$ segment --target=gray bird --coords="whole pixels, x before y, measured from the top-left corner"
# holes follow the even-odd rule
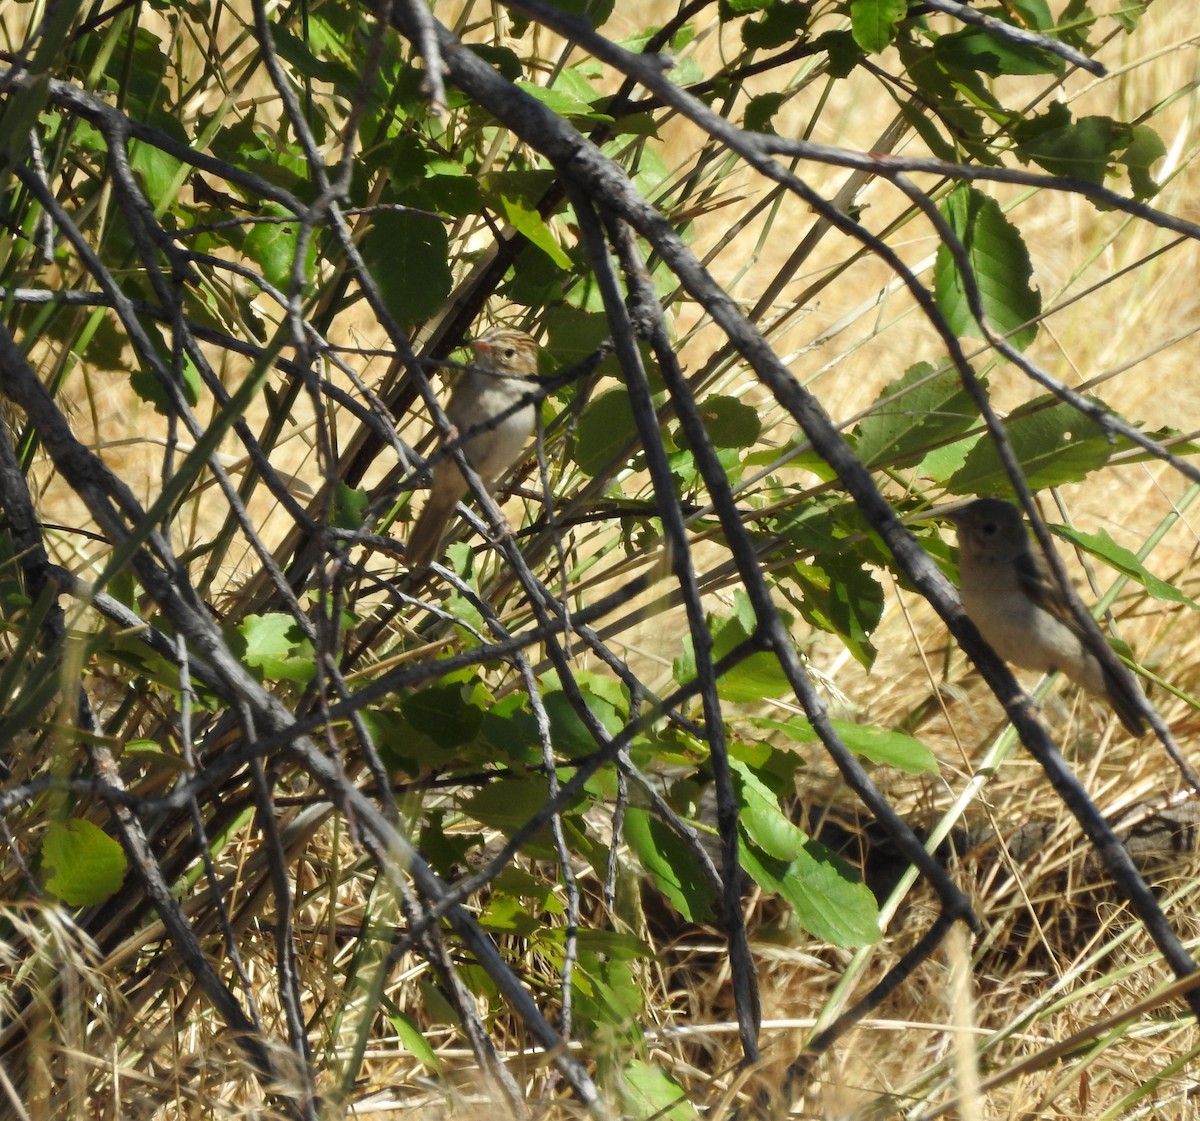
[[[1105,668],[1089,648],[1042,556],[1030,547],[1029,534],[1019,509],[1007,501],[982,497],[959,507],[944,508],[941,512],[954,523],[958,531],[960,592],[964,610],[997,655],[1019,667],[1045,673],[1058,671],[1089,692],[1108,701],[1126,729],[1138,737],[1144,733],[1144,721],[1128,684]]]
[[[470,344],[476,355],[475,367],[464,370],[456,381],[445,413],[457,432],[465,435],[461,449],[490,495],[520,457],[533,431],[536,418],[535,404],[531,401],[491,427],[466,435],[503,413],[531,392],[528,379],[537,375],[538,346],[534,339],[522,331],[495,327]],[[446,456],[434,465],[429,496],[414,526],[406,548],[406,558],[413,568],[426,566],[439,555],[446,528],[457,503],[467,494],[467,482],[452,456]]]

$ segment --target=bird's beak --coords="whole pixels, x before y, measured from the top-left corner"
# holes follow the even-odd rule
[[[491,343],[482,339],[475,339],[468,343],[469,347],[480,357],[486,357],[491,352]]]

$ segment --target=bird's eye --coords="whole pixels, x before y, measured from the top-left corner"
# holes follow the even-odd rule
[[[990,536],[995,534],[997,530],[997,525],[993,522],[987,522],[981,528],[982,532],[986,535]]]
[[[511,358],[515,356],[516,350],[512,347],[507,347],[504,352],[504,356],[507,358]]]

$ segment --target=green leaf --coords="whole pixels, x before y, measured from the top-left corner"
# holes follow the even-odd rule
[[[190,355],[185,353],[182,358],[180,373],[180,386],[185,402],[194,407],[200,400],[202,385],[200,373]]]
[[[771,519],[772,530],[792,541],[800,552],[810,554],[839,570],[852,558],[860,566],[865,563],[886,567],[892,555],[873,534],[865,517],[855,504],[836,494],[824,496],[806,496],[805,501],[791,504]]]
[[[400,712],[387,709],[363,709],[360,715],[376,749],[387,767],[413,777],[426,769],[445,764],[445,752],[426,737],[418,733]]]
[[[848,76],[862,60],[862,54],[851,32],[836,30],[822,33],[812,44],[814,49],[825,52],[828,60],[827,71],[831,78],[842,78]]]
[[[611,468],[616,457],[629,448],[638,437],[628,390],[621,386],[602,394],[591,402],[583,412],[577,429],[574,459],[580,470],[591,478]]]
[[[1145,125],[1137,125],[1132,130],[1132,136],[1123,154],[1118,161],[1126,167],[1131,188],[1138,199],[1145,200],[1157,194],[1160,188],[1150,172],[1151,167],[1168,153],[1165,146],[1157,131]]]
[[[362,528],[370,499],[369,493],[365,489],[352,488],[338,478],[334,488],[331,523],[336,528],[349,531],[356,531]]]
[[[1045,0],[1006,0],[1010,20],[1030,30],[1051,33],[1055,26],[1055,18]]]
[[[388,1019],[395,1030],[401,1046],[411,1054],[427,1068],[440,1074],[442,1070],[440,1063],[435,1052],[415,1022],[401,1011],[389,1014]]]
[[[520,169],[490,172],[482,177],[481,182],[494,209],[497,201],[506,197],[520,200],[526,207],[535,208],[555,184],[556,178],[552,171],[537,169]],[[500,209],[504,205],[500,202]]]
[[[472,850],[480,850],[485,842],[484,834],[464,826],[455,811],[427,808],[428,816],[417,837],[415,847],[439,874],[452,879],[460,875],[463,867],[471,858]],[[454,822],[454,827],[449,826],[446,819],[449,813]]]
[[[128,340],[123,331],[117,329],[115,317],[102,312],[98,312],[90,316],[83,334],[79,332],[78,324],[65,314],[54,314],[39,333],[43,339],[51,339],[69,348],[83,359],[87,367],[109,371],[127,371],[129,366]]]
[[[429,160],[426,177],[421,182],[420,193],[427,202],[427,208],[436,210],[457,218],[464,218],[477,214],[483,205],[483,195],[479,181],[461,165],[451,160]]]
[[[862,666],[870,668],[877,654],[869,638],[881,620],[883,608],[883,589],[860,558],[852,554],[837,556],[827,550],[818,562],[796,564],[790,570],[792,581],[800,591],[799,600],[790,597],[805,619],[820,629],[837,636]],[[780,590],[788,591],[784,583]]]
[[[1184,438],[1184,433],[1177,428],[1161,427],[1155,430],[1147,431],[1143,430],[1143,434],[1151,441],[1169,447],[1171,452],[1178,456],[1193,456],[1200,455],[1200,441]],[[1161,462],[1160,457],[1123,436],[1119,434],[1116,438],[1117,449],[1121,454],[1121,464]]]
[[[270,183],[290,191],[303,193],[308,191],[306,176],[308,171],[303,153],[297,145],[288,143],[273,129],[269,141],[257,127],[253,111],[237,118],[236,123],[215,133],[210,146],[214,155],[239,165],[265,178]],[[273,207],[267,213],[279,211]]]
[[[174,201],[174,191],[179,181],[182,164],[175,158],[149,142],[134,140],[129,144],[129,160],[131,169],[138,175],[143,189],[152,206],[162,209]],[[190,142],[190,137],[174,116],[156,111],[146,123],[151,125],[185,146]]]
[[[541,918],[535,916],[518,900],[499,893],[493,893],[478,914],[477,920],[482,928],[492,933],[525,938],[536,937],[542,926]]]
[[[173,770],[186,771],[188,767],[187,762],[179,756],[167,753],[158,741],[137,739],[126,742],[122,754],[122,758],[136,758],[140,761],[150,762],[168,767]]]
[[[127,862],[120,844],[91,822],[83,819],[72,819],[66,822],[52,822],[47,828],[42,841],[42,862],[48,874],[45,888],[72,907],[92,906],[102,903],[118,891],[124,879]]]
[[[794,41],[808,24],[810,5],[796,0],[784,0],[771,5],[758,20],[746,20],[741,26],[742,43],[749,49],[773,49]]]
[[[144,119],[161,107],[164,94],[163,83],[172,62],[161,38],[141,25],[132,26],[127,21],[118,36],[118,44],[115,50],[106,53],[105,75],[113,89],[120,89],[122,94],[122,109],[136,119]],[[107,37],[95,36],[97,40]]]
[[[318,57],[314,51],[314,47],[324,52],[337,43],[336,37],[328,35],[319,37],[315,42],[311,36],[303,40],[294,35],[281,25],[272,28],[272,40],[278,52],[299,74],[330,85],[347,96],[354,96],[357,76],[353,69],[343,61],[331,61]]]
[[[137,675],[145,677],[168,690],[177,690],[179,686],[179,667],[154,651],[129,630],[114,635],[104,652],[120,665]]]
[[[901,114],[928,147],[935,157],[948,161],[957,160],[959,153],[953,143],[940,131],[936,122],[925,114],[925,110],[919,105],[906,101],[898,107]]]
[[[293,617],[282,612],[247,616],[238,629],[245,642],[244,661],[252,668],[259,670],[264,678],[271,681],[289,681],[299,684],[307,684],[316,673],[315,654],[312,644]]]
[[[474,43],[466,45],[468,50],[498,70],[502,76],[514,82],[522,78],[523,68],[519,56],[509,48]]]
[[[694,492],[700,485],[702,478],[692,453],[686,450],[680,450],[668,454],[668,462],[676,495],[693,501]]]
[[[486,707],[477,740],[480,748],[494,760],[514,760],[532,765],[541,759],[542,749],[538,736],[537,721],[528,707],[527,699],[518,694],[509,696],[494,704]]]
[[[978,288],[983,312],[993,326],[1008,337],[1013,346],[1023,349],[1037,336],[1037,322],[1021,327],[1041,314],[1041,297],[1031,283],[1033,269],[1028,251],[1018,231],[1006,218],[995,200],[967,186],[959,186],[948,194],[942,205],[941,212],[963,245]],[[943,245],[938,248],[935,270],[935,293],[938,304],[955,334],[979,336],[980,331],[968,307],[961,277],[948,249]]]
[[[743,128],[749,131],[775,133],[772,122],[774,117],[786,100],[787,94],[780,92],[773,92],[755,96],[748,102],[743,119]]]
[[[737,398],[720,395],[710,395],[699,404],[698,409],[713,447],[718,449],[752,447],[757,442],[762,426],[758,411]],[[689,448],[689,444],[681,431],[676,441],[680,448]]]
[[[554,80],[553,87],[558,92],[569,95],[579,102],[587,104],[592,104],[604,96],[596,83],[602,78],[603,70],[592,60],[587,60],[581,64],[560,70]]]
[[[553,0],[552,7],[585,18],[591,25],[594,30],[600,28],[610,18],[615,6],[615,0]]]
[[[838,946],[849,947],[872,944],[880,939],[878,907],[869,889],[857,879],[852,869],[821,844],[810,839],[783,814],[773,793],[739,760],[731,759],[742,809],[741,824],[744,835],[741,857],[744,868],[762,887],[783,897],[795,910],[797,922],[812,935]]]
[[[607,960],[595,953],[581,951],[573,977],[576,1014],[580,1023],[588,1024],[591,1031],[601,1038],[617,1038],[641,1045],[643,1039],[641,1026],[645,1018],[645,1000],[636,974],[627,960]],[[579,932],[581,944],[586,930],[581,928]]]
[[[901,39],[897,45],[909,78],[918,87],[923,105],[935,107],[939,123],[952,139],[955,150],[954,160],[966,154],[987,165],[996,165],[1001,161],[992,146],[996,124],[1007,121],[1009,115],[996,101],[980,74],[973,69],[951,68],[947,59],[937,57],[933,48],[919,45],[913,39]]]
[[[501,199],[506,218],[513,227],[534,245],[541,250],[559,267],[565,270],[571,267],[570,258],[555,239],[547,224],[535,209],[525,206],[520,199],[503,195]]]
[[[475,682],[449,682],[428,686],[400,701],[400,711],[412,727],[428,736],[443,749],[451,749],[473,741],[480,729],[483,718],[483,710],[475,699]]]
[[[543,308],[548,305],[560,305],[564,295],[564,282],[569,276],[546,255],[534,249],[517,253],[510,271],[499,292],[506,298],[528,307]]]
[[[726,21],[752,13],[770,9],[776,0],[719,0],[718,14],[721,21]]]
[[[648,943],[632,934],[609,930],[582,927],[574,933],[581,952],[603,955],[613,961],[623,962],[645,960],[653,956],[654,951]],[[549,928],[543,927],[539,940],[545,943],[565,944],[566,930],[561,927]],[[560,904],[556,913],[563,912]]]
[[[1096,48],[1091,44],[1088,34],[1096,22],[1096,15],[1090,8],[1087,0],[1069,0],[1057,22],[1057,34],[1061,41],[1088,55],[1094,54]]]
[[[1013,129],[1017,154],[1024,162],[1034,162],[1052,174],[1072,177],[1102,186],[1118,164],[1125,167],[1134,193],[1140,199],[1150,198],[1160,190],[1149,169],[1167,153],[1158,132],[1146,125],[1131,126],[1106,116],[1090,116],[1074,121],[1069,109],[1061,103],[1054,103],[1044,114],[1019,122]]]
[[[1016,153],[1023,161],[1036,163],[1050,174],[1075,178],[1102,186],[1117,143],[1120,126],[1111,117],[1093,116],[1074,121],[1069,108],[1061,103],[1053,103],[1046,113],[1017,123],[1012,131],[1017,144]]]
[[[867,885],[853,881],[853,870],[822,844],[809,840],[797,847],[791,861],[770,858],[753,844],[744,843],[741,850],[741,861],[745,870],[759,885],[786,900],[794,909],[797,922],[812,935],[834,945],[848,948],[873,944],[880,939],[878,907]]]
[[[979,71],[991,77],[1010,75],[1062,74],[1066,67],[1065,61],[1054,55],[1023,44],[1014,44],[986,30],[972,28],[941,36],[934,45],[934,56],[948,67]]]
[[[480,789],[462,803],[463,811],[483,824],[510,836],[525,825],[545,806],[547,799],[546,779],[532,773],[529,777],[496,779]],[[524,851],[536,857],[554,859],[555,850],[549,827],[545,826],[525,844]]]
[[[743,461],[746,467],[767,466],[786,456],[788,469],[793,470],[810,472],[823,482],[832,482],[838,478],[837,473],[821,455],[808,446],[807,436],[799,435],[781,447],[768,448],[746,455]]]
[[[1110,13],[1113,20],[1128,34],[1133,33],[1145,12],[1147,5],[1147,0],[1121,0],[1120,4]]]
[[[175,408],[167,389],[148,365],[140,366],[130,374],[130,387],[139,398],[154,406],[155,411],[165,416],[175,412]],[[199,402],[202,385],[199,372],[191,358],[185,353],[182,357],[180,372],[179,388],[186,403],[193,407]],[[173,359],[169,349],[155,327],[147,332],[166,368],[168,377],[172,376]]]
[[[558,116],[568,120],[581,120],[603,123],[611,123],[613,118],[597,109],[590,103],[556,88],[548,88],[524,80],[516,81],[514,85],[544,105]]]
[[[593,313],[566,304],[553,308],[545,313],[543,320],[548,336],[548,347],[559,365],[574,365],[589,356],[609,335],[607,320],[603,313]]]
[[[633,1121],[652,1118],[656,1121],[699,1121],[700,1114],[689,1100],[689,1094],[660,1067],[641,1060],[633,1060],[624,1067],[621,1088],[622,1112]]]
[[[48,101],[50,86],[50,74],[33,72],[29,86],[23,89],[9,89],[5,98],[3,112],[0,112],[0,193],[6,190],[12,167],[26,162],[29,154],[31,132],[37,125],[38,120]]]
[[[264,205],[262,217],[275,217],[276,221],[257,222],[247,234],[243,242],[243,251],[259,265],[267,282],[283,292],[290,292],[292,269],[299,243],[300,222],[291,212],[274,203]],[[301,269],[301,276],[306,281],[311,274],[316,250],[314,238],[308,237],[305,260]]]
[[[589,754],[597,749],[599,745],[596,738],[577,712],[564,692],[556,689],[547,691],[542,698],[550,723],[552,741],[557,752],[573,757]],[[612,698],[601,695],[590,688],[582,679],[577,681],[587,709],[610,736],[618,733],[624,725],[624,718],[621,710]]]
[[[390,311],[402,326],[409,326],[434,314],[442,305],[452,286],[452,276],[449,265],[449,245],[445,225],[437,219],[423,214],[390,211],[376,214],[362,244],[362,254]]]
[[[931,451],[920,461],[916,472],[923,477],[939,483],[945,483],[953,474],[961,469],[971,451],[980,440],[985,438],[982,433],[977,432],[972,435]]]
[[[914,774],[937,774],[940,768],[933,753],[921,741],[902,733],[877,727],[834,720],[831,725],[850,750],[874,763],[893,767]],[[819,738],[810,723],[804,719],[781,721],[765,718],[753,720],[754,726],[781,731],[797,744],[818,742]]]
[[[979,423],[979,408],[963,388],[957,372],[949,368],[935,374],[936,367],[928,363],[917,363],[884,389],[871,408],[869,415],[852,431],[851,438],[856,454],[865,465],[872,466],[882,462],[892,465],[904,462],[909,457],[927,452],[935,446],[962,434]]]
[[[672,905],[687,922],[700,923],[712,921],[715,892],[709,880],[703,875],[693,854],[676,834],[658,818],[641,809],[631,808],[626,812],[624,836],[659,890],[669,899]]]
[[[1032,402],[1021,414],[1005,422],[1005,429],[1028,485],[1034,491],[1081,480],[1106,462],[1115,449],[1103,429],[1071,406],[1047,395]],[[964,464],[945,484],[953,494],[1003,495],[1011,492],[1011,485],[992,442],[986,438],[979,441],[968,455]]]
[[[861,48],[869,53],[879,53],[891,44],[895,37],[898,25],[907,13],[907,0],[851,0],[850,10],[854,40]]]
[[[721,674],[717,682],[718,696],[731,703],[754,703],[768,697],[777,697],[791,692],[791,684],[774,654],[768,651],[757,651]],[[735,610],[727,616],[709,616],[706,621],[712,638],[711,658],[715,662],[747,640],[755,627],[754,616],[744,592],[735,593]],[[683,684],[696,678],[696,665],[693,641],[689,635],[684,639],[683,650],[673,663],[673,674],[677,683]]]
[[[1052,527],[1054,533],[1142,585],[1151,596],[1158,599],[1186,605],[1195,610],[1200,610],[1200,604],[1191,599],[1174,586],[1158,578],[1146,568],[1133,552],[1115,542],[1105,529],[1092,534],[1084,533],[1069,526],[1057,525]]]
[[[807,836],[781,811],[776,794],[745,762],[731,757],[730,763],[733,770],[740,810],[739,822],[746,835],[766,854],[776,859],[787,860],[794,856],[798,846],[807,841]]]
[[[728,746],[729,754],[748,767],[759,780],[779,797],[786,798],[796,790],[797,772],[807,765],[805,757],[793,748],[778,748],[762,740],[730,739]],[[680,766],[687,766],[687,756],[680,758]],[[693,794],[691,805],[695,803],[700,794]],[[686,792],[690,787],[675,787]]]
[[[500,872],[492,882],[492,891],[496,894],[505,894],[536,905],[538,909],[561,915],[565,910],[551,883],[521,868],[509,865]]]

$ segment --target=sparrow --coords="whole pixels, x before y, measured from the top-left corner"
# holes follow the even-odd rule
[[[462,433],[461,449],[490,495],[519,458],[536,425],[536,405],[532,399],[514,411],[507,411],[531,393],[530,379],[537,376],[538,346],[534,339],[522,331],[494,327],[469,344],[476,354],[476,362],[459,375],[445,410],[456,435]],[[457,503],[467,494],[468,485],[453,457],[445,456],[434,465],[430,495],[411,532],[405,553],[412,568],[424,567],[438,557],[448,523]]]
[[[1029,535],[1018,507],[996,498],[980,498],[963,505],[940,510],[958,530],[960,594],[965,612],[998,656],[1019,667],[1045,673],[1058,671],[1089,692],[1108,701],[1126,729],[1137,737],[1144,733],[1144,723],[1137,701],[1129,692],[1135,687],[1109,671],[1091,651],[1043,557],[1030,547]]]

